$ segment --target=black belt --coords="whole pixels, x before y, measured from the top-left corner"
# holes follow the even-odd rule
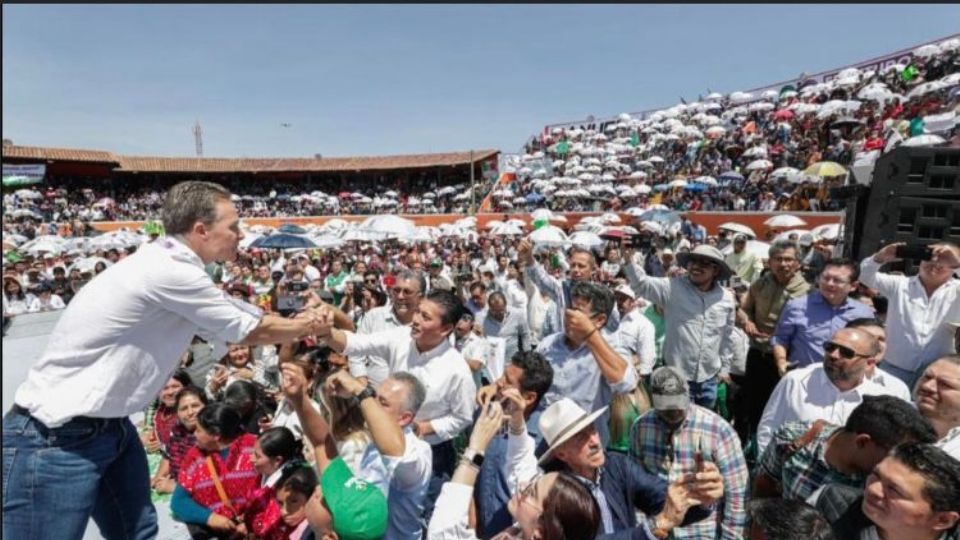
[[[13,413],[30,417],[39,422],[43,423],[31,414],[29,410],[17,404],[14,404],[11,409]],[[68,421],[78,420],[83,421],[100,421],[102,422],[112,420],[119,420],[122,418],[102,418],[83,416],[76,416],[70,418]]]

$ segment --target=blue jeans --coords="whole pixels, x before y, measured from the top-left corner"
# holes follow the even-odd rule
[[[60,539],[69,540],[82,538],[90,518],[95,520],[104,539],[152,539],[158,535],[157,514],[151,501],[146,455],[136,430],[129,419],[104,419],[76,418],[53,430],[16,407],[3,417],[2,466],[3,505],[2,530],[4,538],[22,540]]]
[[[715,407],[717,398],[718,375],[699,383],[691,381],[688,383],[691,400],[698,405],[713,411]]]

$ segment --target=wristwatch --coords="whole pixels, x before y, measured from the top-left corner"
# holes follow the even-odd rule
[[[479,469],[482,467],[485,458],[484,454],[480,453],[476,450],[471,448],[467,448],[463,454],[462,459],[472,464]]]
[[[351,402],[354,407],[359,406],[362,401],[368,398],[373,397],[375,398],[377,395],[376,391],[372,385],[368,384],[361,392],[352,398]]]
[[[659,540],[666,539],[670,536],[670,528],[666,527],[661,524],[659,517],[654,517],[652,534]]]

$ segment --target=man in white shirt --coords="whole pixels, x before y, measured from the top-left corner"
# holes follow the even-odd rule
[[[209,263],[235,260],[241,234],[237,212],[225,187],[207,182],[183,182],[169,189],[162,213],[167,237],[144,246],[84,286],[65,311],[51,335],[46,349],[16,393],[14,409],[3,417],[3,453],[17,458],[4,464],[3,534],[9,538],[81,538],[91,515],[105,538],[156,538],[157,530],[156,511],[151,503],[145,451],[128,416],[142,410],[158,394],[196,334],[219,341],[253,345],[291,340],[320,331],[320,314],[311,309],[294,319],[262,314],[258,309],[232,299],[216,287],[203,269]]]
[[[426,396],[426,390],[416,377],[406,372],[392,373],[376,390],[343,371],[339,371],[326,380],[327,390],[346,399],[354,399],[354,406],[360,407],[373,439],[363,452],[357,477],[378,487],[388,499],[388,521],[387,538],[402,540],[419,540],[424,526],[422,514],[432,466],[431,447],[412,431],[414,419]],[[304,404],[310,399],[297,389],[306,387],[305,378],[291,370],[291,377],[295,379],[290,390],[302,397],[297,412],[302,417],[312,417],[303,425],[314,425],[319,414]]]
[[[890,391],[867,378],[868,359],[879,353],[879,344],[871,335],[860,329],[844,328],[837,331],[824,346],[825,352],[823,362],[787,372],[775,388],[764,409],[757,431],[758,453],[762,455],[774,432],[785,423],[796,421],[810,422],[821,419],[835,425],[844,425],[849,415],[862,401],[864,395],[894,395]]]
[[[417,377],[426,389],[426,397],[415,418],[416,433],[432,446],[432,476],[424,513],[428,520],[443,482],[450,478],[456,465],[456,452],[452,440],[471,423],[476,389],[472,372],[461,354],[452,344],[451,335],[466,309],[457,296],[448,291],[433,291],[421,300],[410,326],[369,335],[360,335],[333,329],[332,310],[323,318],[325,329],[318,333],[331,348],[348,356],[361,355],[376,355],[386,359],[389,372],[406,371]]]
[[[960,247],[946,242],[930,245],[930,259],[921,261],[918,275],[911,277],[893,275],[879,272],[880,268],[886,263],[898,260],[897,248],[906,244],[896,243],[887,246],[861,262],[861,281],[889,299],[886,319],[889,332],[888,351],[885,361],[881,367],[901,379],[911,388],[925,365],[939,356],[950,352],[953,345],[953,335],[946,322],[960,320],[960,280],[954,278],[953,274],[960,266]]]
[[[389,372],[406,371],[417,377],[426,388],[426,398],[416,417],[417,433],[434,447],[447,444],[471,423],[476,389],[471,372],[463,357],[451,344],[450,336],[464,309],[459,300],[449,291],[434,291],[421,300],[410,327],[403,327],[368,335],[353,334],[333,328],[332,311],[326,311],[330,319],[324,318],[324,328],[319,334],[333,350],[351,357],[357,355],[376,355],[386,359]],[[435,467],[438,458],[434,455]],[[451,457],[450,468],[454,465]]]
[[[915,388],[915,402],[919,411],[933,426],[939,439],[937,445],[953,457],[960,460],[960,355],[946,355],[936,360],[927,367],[920,377]]]
[[[422,274],[411,271],[402,271],[397,275],[395,284],[389,291],[391,301],[390,305],[382,306],[372,309],[362,318],[356,334],[365,335],[374,334],[392,329],[409,327],[423,295],[426,291],[426,281]],[[350,371],[353,376],[366,379],[376,386],[388,376],[390,372],[386,358],[374,354],[372,355],[350,355]]]
[[[655,344],[655,328],[648,318],[637,307],[638,302],[636,294],[629,285],[621,285],[614,290],[617,307],[621,314],[621,323],[617,330],[621,337],[621,343],[631,354],[631,359],[641,380],[652,373],[656,357]]]
[[[875,338],[879,346],[878,354],[868,359],[867,378],[889,390],[891,394],[907,402],[912,402],[911,391],[902,380],[881,369],[877,369],[882,362],[887,349],[886,344],[886,333],[883,322],[875,318],[862,318],[853,320],[847,323],[846,328],[859,328]]]

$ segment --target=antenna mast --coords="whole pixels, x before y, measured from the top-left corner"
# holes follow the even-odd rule
[[[198,119],[192,130],[195,140],[196,153],[197,157],[203,157],[203,146],[202,135],[203,131]]]

